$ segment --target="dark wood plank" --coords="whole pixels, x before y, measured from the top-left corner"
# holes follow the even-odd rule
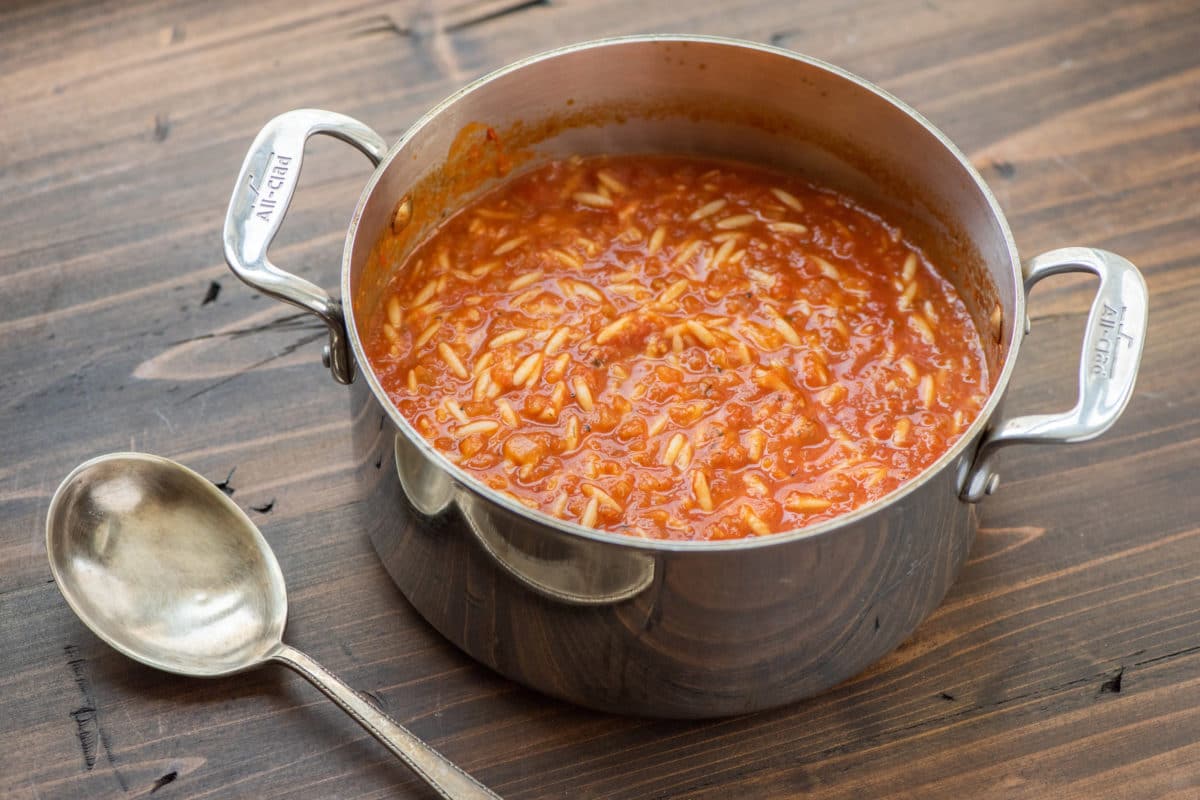
[[[1200,428],[1192,409],[1200,387],[1195,361],[1200,217],[1200,14],[1194,1],[832,2],[444,2],[89,3],[61,0],[0,7],[0,487],[0,734],[12,749],[0,770],[0,797],[426,797],[430,794],[316,692],[277,668],[206,683],[157,674],[110,651],[74,619],[50,579],[41,537],[45,507],[56,484],[78,461],[108,450],[134,448],[170,455],[231,486],[277,550],[292,596],[289,637],[506,797],[1185,798],[1200,793],[1200,578],[1200,497],[1194,489]],[[393,138],[425,109],[472,77],[523,55],[589,37],[671,29],[739,36],[791,47],[857,71],[917,106],[964,148],[995,190],[1024,253],[1077,243],[1113,248],[1141,265],[1152,291],[1151,327],[1137,397],[1110,435],[1085,445],[1004,453],[1002,490],[980,507],[984,524],[968,566],[941,608],[901,648],[869,671],[821,697],[775,712],[703,723],[652,722],[581,711],[517,687],[479,667],[431,632],[393,587],[359,532],[346,394],[319,369],[320,327],[258,297],[228,276],[219,247],[221,219],[244,150],[266,118],[296,106],[328,107],[358,116]],[[345,224],[369,167],[339,144],[317,140],[274,259],[324,285],[334,286]],[[1072,403],[1078,341],[1092,286],[1067,278],[1040,285],[1009,407],[1043,411]]]

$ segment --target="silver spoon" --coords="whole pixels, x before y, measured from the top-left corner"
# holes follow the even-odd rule
[[[287,614],[286,590],[281,570],[266,540],[246,515],[207,479],[172,461],[147,454],[117,453],[96,458],[77,467],[58,488],[51,501],[47,523],[47,549],[52,572],[65,599],[82,621],[107,643],[130,658],[165,671],[197,677],[224,676],[277,660],[300,674],[328,696],[447,800],[496,800],[500,799],[423,741],[379,711],[307,655],[281,642]]]

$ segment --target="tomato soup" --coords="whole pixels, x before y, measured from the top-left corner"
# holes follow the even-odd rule
[[[791,530],[835,517],[882,497],[918,474],[945,452],[978,414],[990,387],[978,333],[960,297],[904,232],[842,194],[747,165],[663,156],[623,156],[560,160],[514,178],[449,218],[400,265],[368,326],[365,351],[395,407],[441,452],[487,486],[553,516],[595,528],[651,538],[726,539]]]

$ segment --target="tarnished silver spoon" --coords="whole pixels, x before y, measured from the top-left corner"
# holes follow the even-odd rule
[[[232,674],[276,660],[310,681],[448,800],[499,800],[497,796],[417,737],[379,711],[307,655],[281,642],[287,614],[286,590],[281,570],[266,540],[245,514],[207,479],[172,461],[147,454],[115,453],[91,460],[74,469],[53,495],[47,521],[47,548],[52,574],[69,605],[100,638],[130,658],[167,672],[207,678]]]

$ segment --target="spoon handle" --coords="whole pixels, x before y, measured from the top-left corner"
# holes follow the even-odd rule
[[[433,748],[370,704],[356,692],[306,654],[283,643],[269,658],[287,666],[304,677],[345,711],[447,800],[501,800],[498,796],[468,775],[464,771]]]

